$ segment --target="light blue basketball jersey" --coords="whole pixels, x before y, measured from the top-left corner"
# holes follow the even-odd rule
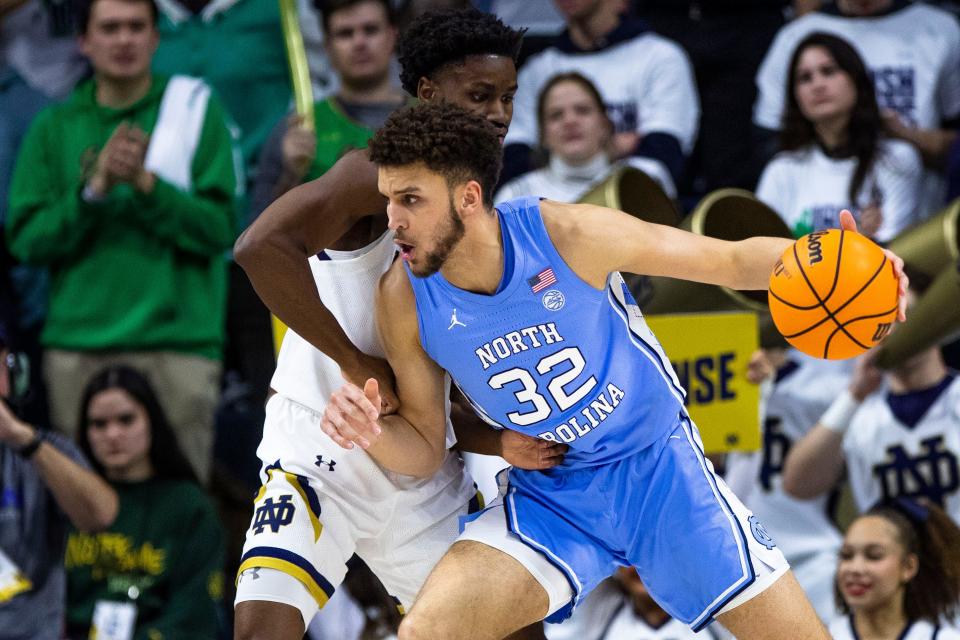
[[[570,445],[563,467],[576,468],[616,461],[640,451],[674,428],[683,409],[684,392],[668,360],[649,328],[619,273],[611,273],[605,290],[594,289],[569,269],[556,250],[543,224],[538,199],[528,197],[502,203],[497,207],[504,249],[504,275],[494,295],[477,294],[454,287],[439,273],[420,279],[408,272],[416,298],[421,343],[427,354],[448,372],[476,409],[491,425]]]

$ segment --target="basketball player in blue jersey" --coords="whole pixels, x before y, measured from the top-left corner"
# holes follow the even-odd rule
[[[241,561],[236,598],[235,637],[239,640],[301,638],[312,617],[342,583],[348,559],[356,552],[370,567],[401,606],[409,608],[428,573],[457,535],[458,516],[467,513],[476,491],[456,451],[447,452],[440,470],[429,479],[406,478],[382,469],[360,448],[345,453],[321,431],[320,419],[329,394],[347,380],[380,379],[386,411],[397,409],[391,388],[393,378],[372,325],[373,293],[379,278],[390,265],[396,250],[386,223],[385,200],[377,190],[377,171],[363,149],[346,154],[323,177],[294,189],[272,204],[240,238],[234,253],[268,307],[289,325],[278,359],[260,447],[262,489],[258,494]],[[515,63],[522,35],[489,14],[470,10],[424,13],[410,25],[400,40],[401,81],[405,89],[422,100],[449,100],[489,119],[502,138],[510,122],[517,79]],[[517,465],[544,468],[555,465],[566,447],[512,432],[491,430],[468,410],[455,418],[458,449],[501,455]],[[513,637],[544,638],[539,624]]]
[[[493,207],[490,195],[500,168],[500,147],[495,130],[483,120],[449,104],[430,104],[394,113],[369,144],[401,257],[380,280],[376,323],[393,372],[401,408],[393,415],[381,415],[376,380],[369,380],[363,389],[347,384],[332,395],[324,417],[325,429],[337,432],[341,445],[358,444],[385,468],[409,475],[430,476],[444,458],[444,369],[490,424],[571,446],[562,465],[546,471],[510,470],[501,481],[503,499],[466,524],[465,531],[432,572],[400,629],[400,638],[498,639],[537,620],[562,621],[584,595],[621,565],[634,565],[653,596],[668,613],[699,630],[716,617],[740,639],[803,640],[829,637],[764,528],[714,474],[695,429],[684,409],[684,393],[664,354],[623,283],[619,270],[695,280],[740,289],[765,289],[773,265],[791,241],[778,238],[754,238],[733,244],[647,223],[611,209],[522,198]],[[846,228],[854,228],[850,214],[843,216]],[[891,254],[898,275],[902,262]]]

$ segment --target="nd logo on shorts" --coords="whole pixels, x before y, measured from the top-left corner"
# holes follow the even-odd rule
[[[552,289],[543,294],[542,303],[545,308],[551,311],[558,311],[564,307],[565,299],[563,293],[556,289]]]
[[[753,536],[758,542],[769,550],[771,550],[777,545],[756,516],[751,514],[748,519]]]

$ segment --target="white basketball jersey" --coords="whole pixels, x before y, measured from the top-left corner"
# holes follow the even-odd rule
[[[912,428],[904,424],[891,412],[886,389],[876,392],[865,400],[854,416],[843,442],[852,492],[860,510],[866,510],[881,499],[903,496],[923,496],[940,505],[955,521],[960,522],[960,467],[957,460],[960,455],[960,377],[953,377],[947,388],[943,390]]]
[[[617,131],[658,132],[670,134],[677,138],[685,154],[690,154],[695,140],[699,118],[699,102],[691,66],[683,49],[672,41],[650,32],[645,33],[597,51],[570,53],[552,47],[530,58],[520,70],[512,123],[506,139],[507,144],[519,143],[534,147],[539,142],[537,105],[541,89],[550,78],[559,73],[577,71],[592,81],[600,92]]]
[[[779,214],[798,237],[816,230],[839,227],[839,212],[848,208],[857,216],[860,209],[872,203],[879,206],[883,214],[883,221],[875,237],[878,241],[887,241],[918,220],[919,191],[922,183],[923,167],[918,153],[912,146],[902,141],[885,140],[880,143],[879,153],[854,202],[849,201],[849,188],[857,163],[856,158],[840,159],[828,158],[817,145],[805,149],[777,154],[764,170],[755,195]]]
[[[834,551],[840,547],[841,536],[829,518],[827,511],[828,495],[808,500],[796,500],[783,490],[783,465],[789,449],[813,427],[841,389],[845,388],[849,379],[849,365],[845,363],[817,360],[796,352],[790,352],[791,364],[781,369],[780,377],[763,397],[763,434],[761,451],[748,453],[733,453],[728,456],[726,477],[729,485],[762,522],[791,565],[804,558],[823,552]]]
[[[358,349],[366,354],[383,358],[384,353],[378,337],[374,320],[374,297],[379,279],[393,261],[396,251],[392,232],[388,231],[376,241],[357,251],[324,251],[330,260],[322,260],[315,256],[310,258],[309,262],[321,300],[336,319],[350,340]],[[271,386],[277,392],[319,413],[323,413],[328,397],[344,383],[340,368],[335,362],[293,331],[288,329],[283,340]]]
[[[899,636],[898,640],[960,640],[960,634],[954,629],[947,627],[936,626],[925,620],[920,620],[912,622],[903,634]],[[853,626],[852,616],[845,616],[834,620],[829,627],[830,636],[834,640],[860,640]]]
[[[906,122],[925,128],[935,128],[960,114],[960,26],[949,12],[920,3],[916,3],[884,16],[860,18],[832,15],[816,12],[805,15],[785,25],[777,34],[757,74],[758,97],[754,109],[754,123],[768,129],[780,129],[790,60],[798,43],[812,32],[824,32],[844,38],[856,49],[873,75],[880,107],[896,110]]]

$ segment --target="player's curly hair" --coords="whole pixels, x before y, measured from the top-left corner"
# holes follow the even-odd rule
[[[419,80],[423,77],[429,77],[440,68],[449,64],[460,64],[470,55],[496,55],[510,58],[516,63],[525,30],[514,30],[493,15],[471,8],[458,10],[433,11],[425,13],[415,20],[402,35],[398,43],[398,57],[401,67],[400,79],[403,87],[411,96],[416,96]]]
[[[502,150],[496,127],[484,118],[450,103],[421,103],[395,111],[369,142],[370,159],[379,166],[405,166],[422,162],[431,170],[443,176],[451,187],[473,179],[480,184],[484,204],[493,207],[493,191],[498,179],[502,162]]]

